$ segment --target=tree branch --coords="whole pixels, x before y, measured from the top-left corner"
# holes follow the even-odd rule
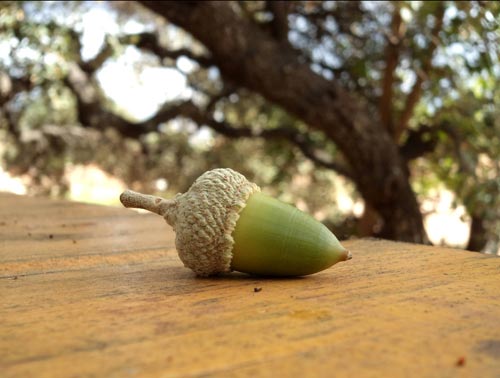
[[[288,43],[288,33],[289,29],[288,20],[288,14],[289,10],[293,3],[288,1],[271,1],[267,0],[266,5],[267,9],[273,14],[273,19],[271,23],[271,28],[273,36],[281,43]]]
[[[94,74],[105,62],[109,58],[113,55],[114,49],[107,39],[106,39],[103,47],[95,57],[88,61],[84,61],[80,58],[78,64],[83,71],[89,75]]]
[[[306,134],[302,134],[292,128],[286,127],[282,127],[270,129],[265,129],[257,131],[247,127],[236,128],[224,122],[217,121],[212,118],[203,116],[196,121],[204,121],[200,124],[205,124],[224,136],[231,138],[262,138],[268,140],[284,140],[298,147],[304,156],[313,162],[318,166],[332,170],[345,177],[352,180],[352,175],[349,168],[340,163],[323,159],[317,153],[310,139]]]
[[[17,77],[12,77],[0,70],[0,120],[3,118],[6,125],[6,130],[17,140],[19,140],[21,136],[21,132],[17,126],[17,120],[15,114],[9,106],[9,102],[20,92],[28,92],[32,90],[34,86],[34,82],[29,75]]]
[[[340,163],[326,160],[320,157],[316,151],[312,142],[307,134],[299,133],[296,129],[289,127],[280,127],[271,129],[253,130],[250,126],[236,127],[224,121],[216,121],[209,112],[205,111],[194,105],[190,100],[186,102],[181,103],[174,107],[169,107],[167,113],[158,117],[164,120],[167,115],[175,114],[179,116],[183,116],[192,120],[200,126],[204,124],[220,134],[232,139],[247,138],[262,138],[268,140],[284,140],[298,147],[304,156],[319,166],[332,170],[341,175],[352,180],[352,174],[347,166]]]
[[[227,137],[236,139],[241,138],[260,138],[287,141],[298,147],[305,156],[319,166],[335,171],[339,174],[351,179],[352,176],[348,168],[339,163],[322,159],[317,153],[309,137],[292,128],[282,127],[272,129],[254,130],[250,127],[235,127],[226,122],[215,120],[210,111],[218,100],[233,91],[229,88],[219,96],[215,96],[209,103],[206,110],[202,110],[190,100],[167,105],[151,118],[143,122],[134,123],[102,108],[96,92],[92,88],[88,77],[74,66],[65,82],[73,92],[77,100],[78,119],[82,126],[102,130],[103,127],[112,127],[123,136],[136,139],[149,132],[157,131],[158,125],[181,116],[190,119],[200,126],[205,125]]]
[[[393,93],[394,73],[398,63],[400,42],[403,36],[401,27],[402,23],[402,19],[399,8],[396,4],[395,6],[391,26],[391,32],[387,37],[386,57],[385,62],[385,67],[382,85],[382,95],[380,99],[379,110],[380,118],[382,123],[391,134],[394,135],[394,129],[392,115],[392,103]]]
[[[271,36],[238,12],[231,3],[218,1],[171,1],[167,3],[155,1],[139,1],[145,6],[190,33],[208,49],[224,80],[229,79],[239,86],[257,92],[269,101],[278,105],[311,128],[321,131],[338,147],[350,168],[357,188],[365,199],[380,213],[384,220],[383,235],[390,238],[423,243],[427,240],[418,203],[410,185],[404,162],[394,140],[381,123],[374,118],[366,102],[358,100],[357,96],[342,85],[339,80],[328,80],[312,71],[310,65],[299,59],[299,54],[291,48],[285,48]]]
[[[0,71],[0,106],[4,105],[12,99],[17,93],[25,91],[30,91],[33,87],[33,82],[29,76],[11,77],[7,73]]]
[[[198,55],[186,48],[182,48],[175,50],[170,50],[162,46],[159,42],[156,34],[145,32],[137,34],[123,36],[119,39],[121,43],[134,45],[141,49],[152,53],[162,59],[169,58],[174,60],[182,56],[184,56],[196,62],[203,67],[209,67],[215,64],[210,57],[202,55]]]
[[[183,114],[190,114],[194,106],[191,102],[181,103],[171,107],[165,107],[158,112],[151,118],[142,122],[131,122],[116,114],[103,108],[99,97],[96,90],[91,82],[89,76],[76,64],[70,67],[69,73],[64,81],[67,86],[73,93],[77,102],[77,117],[79,122],[83,127],[101,130],[109,127],[114,129],[121,135],[128,138],[137,139],[141,136],[147,133],[156,131],[159,125],[177,117]]]
[[[407,162],[418,158],[430,152],[434,151],[439,142],[439,132],[443,132],[447,134],[452,144],[454,153],[456,156],[459,166],[459,170],[461,174],[471,176],[475,175],[474,167],[469,164],[463,153],[463,141],[467,139],[462,135],[458,129],[446,121],[433,125],[421,125],[416,129],[408,131],[407,137],[405,142],[400,148],[400,153]]]
[[[222,90],[216,95],[211,96],[211,97],[206,106],[206,111],[212,111],[217,103],[224,98],[226,98],[237,91],[237,89],[234,85],[226,83],[224,83],[224,86]]]
[[[135,124],[126,120],[119,116],[103,108],[97,91],[90,79],[90,75],[86,72],[77,64],[69,65],[69,71],[67,76],[64,80],[65,84],[73,93],[77,101],[77,115],[79,123],[83,126],[100,130],[106,127],[112,127],[118,131],[122,135],[127,137],[136,138],[143,134],[153,130],[150,124],[135,128]]]
[[[144,32],[144,33],[125,35],[119,38],[120,43],[125,44],[134,45],[140,49],[150,52],[162,59],[169,58],[175,60],[180,57],[184,56],[196,62],[203,67],[209,67],[213,65],[212,60],[207,56],[201,55],[197,55],[187,48],[183,48],[175,50],[170,50],[162,46],[159,42],[156,34]],[[96,72],[114,53],[114,48],[108,39],[106,39],[103,47],[96,56],[88,61],[84,61],[79,55],[78,64],[81,70],[90,76]],[[78,39],[80,37],[75,33],[74,38]]]
[[[481,252],[486,245],[488,241],[488,237],[487,230],[485,226],[485,222],[483,214],[478,215],[473,213],[469,213],[471,217],[471,226],[469,239],[467,245],[465,249],[469,251]]]
[[[416,80],[406,100],[405,106],[401,114],[398,125],[396,127],[394,135],[396,141],[398,141],[401,135],[406,129],[416,106],[421,97],[423,82],[428,79],[430,71],[432,67],[432,58],[439,41],[439,33],[442,29],[444,12],[444,7],[443,3],[440,3],[436,15],[436,22],[432,30],[431,35],[430,45],[426,59],[423,61],[421,69],[416,72],[417,76]]]
[[[438,128],[425,125],[421,125],[418,129],[409,131],[408,136],[404,144],[400,148],[400,153],[407,162],[418,158],[435,150],[438,140],[436,133]]]
[[[474,177],[476,176],[475,167],[468,162],[466,157],[464,153],[463,142],[468,139],[455,127],[446,121],[439,125],[439,129],[445,132],[449,137],[453,145],[453,149],[458,161],[459,168],[459,172],[464,175]]]

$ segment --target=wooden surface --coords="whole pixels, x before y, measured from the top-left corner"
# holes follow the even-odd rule
[[[287,377],[291,376],[332,377],[500,377],[500,258],[469,252],[374,240],[349,241],[344,244],[353,252],[353,259],[313,276],[294,279],[263,279],[236,274],[210,279],[198,279],[182,265],[175,252],[172,231],[159,216],[138,214],[129,210],[0,194],[0,377]]]

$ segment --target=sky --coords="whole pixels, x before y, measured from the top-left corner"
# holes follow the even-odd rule
[[[186,57],[178,60],[178,69],[161,67],[160,64],[146,66],[145,70],[138,70],[134,67],[143,61],[143,55],[136,47],[128,46],[121,56],[106,63],[98,73],[97,78],[106,95],[110,97],[118,106],[124,109],[138,121],[151,117],[164,102],[189,96],[191,92],[187,85],[187,78],[182,72],[189,73],[193,68],[192,64]],[[143,24],[131,19],[124,24],[123,29],[119,30],[114,14],[108,10],[105,2],[93,6],[83,15],[82,24],[82,57],[89,60],[98,53],[103,44],[106,34],[116,35],[119,31],[130,34],[143,32],[145,28]]]

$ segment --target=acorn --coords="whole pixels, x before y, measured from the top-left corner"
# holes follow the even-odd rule
[[[163,216],[176,233],[176,246],[181,262],[200,276],[209,276],[234,271],[266,276],[302,276],[312,274],[328,268],[338,262],[350,259],[352,255],[340,243],[333,233],[324,225],[298,209],[264,194],[257,185],[249,181],[241,174],[230,169],[214,169],[201,175],[185,194],[178,194],[171,200],[126,190],[119,199],[126,208],[141,208]]]

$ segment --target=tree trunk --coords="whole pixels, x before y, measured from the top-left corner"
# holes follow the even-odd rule
[[[486,234],[486,230],[483,223],[483,218],[479,216],[472,215],[472,219],[469,238],[468,243],[466,249],[471,251],[481,252],[486,245],[488,241]]]
[[[400,156],[398,147],[376,116],[363,103],[362,99],[356,97],[334,82],[315,74],[306,63],[300,62],[295,52],[266,33],[251,21],[236,13],[230,3],[205,1],[195,2],[174,1],[170,2],[142,1],[144,5],[186,30],[206,46],[224,77],[237,84],[255,91],[305,122],[312,128],[320,130],[337,145],[351,166],[354,182],[365,201],[379,213],[383,220],[382,237],[420,243],[428,241],[416,197],[411,188],[404,161]]]
[[[370,204],[366,204],[362,216],[358,219],[357,226],[357,234],[361,237],[365,237],[378,236],[381,231],[381,218],[374,208],[369,205]]]

